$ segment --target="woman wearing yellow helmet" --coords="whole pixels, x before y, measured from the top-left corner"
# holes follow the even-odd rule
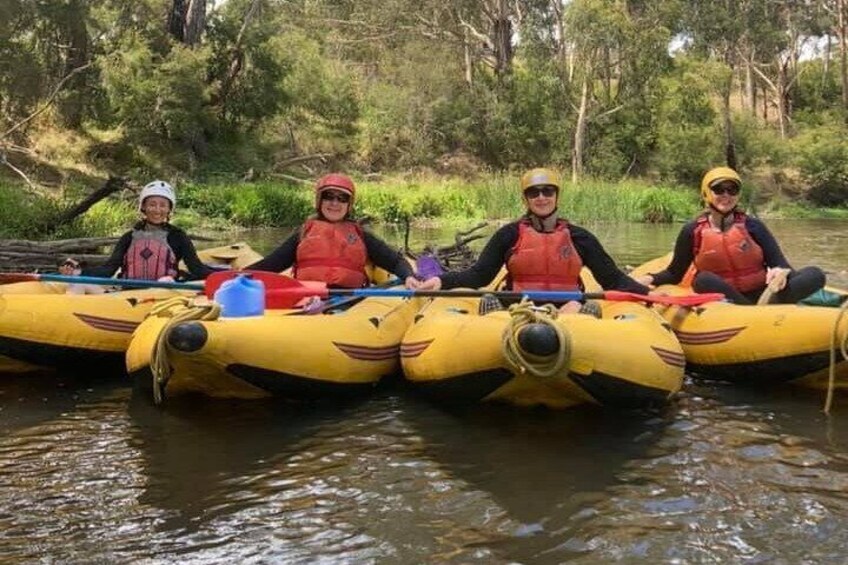
[[[695,274],[691,285],[696,292],[721,292],[731,301],[738,304],[754,304],[773,279],[780,289],[774,296],[773,301],[794,304],[825,286],[825,274],[817,267],[806,267],[796,271],[792,269],[774,237],[762,222],[737,209],[742,182],[736,170],[725,167],[718,167],[706,172],[701,183],[701,196],[707,208],[699,217],[685,225],[678,236],[671,262],[664,271],[639,277],[641,283],[651,285],[676,284],[682,280],[692,265]]]
[[[582,290],[580,270],[585,265],[604,289],[613,289],[647,294],[649,289],[633,280],[620,270],[592,233],[561,218],[557,212],[558,198],[561,187],[559,175],[550,169],[538,168],[527,172],[521,177],[520,186],[527,212],[521,219],[503,226],[494,234],[481,253],[476,263],[466,270],[431,278],[422,283],[421,288],[435,290],[462,287],[478,288],[490,283],[505,264],[508,272],[507,286],[512,290]],[[578,311],[580,303],[570,303],[563,307],[563,311]]]

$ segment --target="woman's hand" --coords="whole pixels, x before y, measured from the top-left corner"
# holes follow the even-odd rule
[[[419,285],[416,290],[422,290],[427,291],[432,290],[436,291],[440,290],[442,286],[442,282],[440,277],[432,277],[422,282],[419,282]]]
[[[161,277],[157,279],[157,282],[175,282],[175,281],[174,277],[166,275]]]
[[[60,274],[67,276],[77,276],[81,274],[81,270],[79,262],[71,258],[67,258],[58,268]]]
[[[780,291],[786,286],[787,278],[784,273],[787,275],[792,270],[778,267],[767,268],[766,277],[766,286],[770,285],[774,280],[777,287],[774,291]]]
[[[654,280],[653,275],[648,274],[642,275],[634,278],[635,281],[645,286],[649,286],[649,287],[653,286]]]
[[[559,312],[564,314],[579,313],[582,306],[581,302],[575,301],[569,301],[559,307]]]
[[[414,290],[420,288],[421,282],[414,276],[410,276],[405,279],[405,286],[407,289]]]

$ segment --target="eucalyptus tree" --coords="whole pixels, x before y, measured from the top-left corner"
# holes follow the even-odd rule
[[[587,132],[590,124],[599,123],[622,111],[645,110],[658,79],[670,65],[668,46],[675,32],[670,23],[674,5],[670,4],[617,0],[613,2],[601,0],[573,0],[564,6],[562,39],[567,45],[558,49],[568,71],[561,76],[571,83],[571,105],[574,111],[573,140],[571,162],[573,180],[577,180],[584,172]],[[636,112],[633,128],[637,131],[651,131],[650,112]],[[650,141],[641,142],[642,148],[630,156],[632,167],[640,158]]]

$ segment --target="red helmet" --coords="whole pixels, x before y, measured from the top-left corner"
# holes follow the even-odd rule
[[[315,186],[316,196],[317,200],[322,191],[326,189],[334,189],[346,192],[351,195],[351,206],[355,198],[355,186],[353,180],[346,175],[338,173],[331,173],[322,177],[317,181]]]

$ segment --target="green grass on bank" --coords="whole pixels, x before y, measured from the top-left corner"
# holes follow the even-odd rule
[[[516,175],[491,174],[471,180],[430,176],[399,176],[373,181],[357,179],[357,215],[370,217],[375,223],[404,223],[407,219],[414,225],[518,218],[524,211]],[[195,233],[242,228],[297,225],[312,212],[314,197],[311,186],[264,181],[251,183],[217,181],[209,184],[185,183],[176,185],[178,201],[175,223]],[[676,222],[692,218],[700,209],[697,192],[694,188],[654,185],[641,181],[604,182],[588,179],[577,184],[565,183],[560,206],[561,214],[576,222]],[[119,234],[133,224],[137,216],[132,194],[120,194],[99,202],[73,224],[50,234],[50,225],[55,217],[76,200],[33,195],[21,186],[0,183],[0,237],[4,238],[73,237]],[[776,200],[757,204],[756,212],[765,218],[848,218],[848,210],[811,208],[793,201]],[[81,190],[75,190],[74,199],[80,198]]]

